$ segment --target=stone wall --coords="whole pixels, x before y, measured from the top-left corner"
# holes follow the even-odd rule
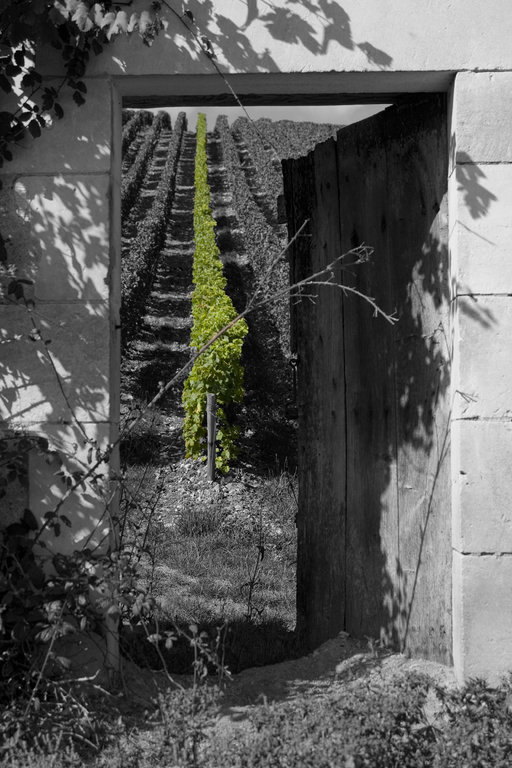
[[[486,675],[492,679],[512,666],[511,530],[509,504],[512,488],[508,457],[512,451],[510,387],[512,315],[509,234],[512,225],[511,140],[512,17],[509,0],[495,0],[491,8],[477,0],[448,3],[441,0],[396,0],[392,2],[348,0],[312,0],[308,3],[216,0],[186,4],[194,10],[200,33],[211,38],[220,67],[248,104],[311,101],[392,101],[402,93],[448,90],[450,102],[449,222],[453,319],[452,449],[454,660],[459,676]],[[152,106],[175,103],[230,103],[230,91],[176,16],[167,11],[167,28],[149,49],[137,39],[120,38],[93,62],[87,76],[87,104],[80,109],[64,102],[66,116],[36,141],[29,141],[3,169],[4,188],[0,201],[0,227],[9,234],[7,252],[22,274],[34,279],[32,311],[4,298],[0,307],[4,340],[22,334],[23,340],[2,345],[0,409],[7,432],[19,429],[45,434],[79,461],[87,446],[68,406],[78,415],[87,437],[104,445],[115,438],[118,426],[120,216],[119,207],[121,103]],[[67,502],[74,526],[60,546],[69,549],[91,540],[106,541],[110,535],[102,499],[91,493],[82,504]],[[63,492],[50,465],[33,459],[28,502],[41,516]],[[57,386],[43,342],[30,340],[33,322],[47,341],[64,387]],[[40,63],[48,77],[61,75],[57,57],[51,51]],[[147,0],[136,0],[128,10],[146,8]]]

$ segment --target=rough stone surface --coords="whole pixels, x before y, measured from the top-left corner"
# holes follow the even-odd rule
[[[0,229],[4,235],[8,263],[17,269],[17,277],[34,281],[30,296],[37,301],[108,300],[109,230],[108,192],[110,180],[108,174],[91,176],[59,174],[55,176],[11,176],[4,183],[4,188],[0,193]],[[10,278],[0,278],[4,289]]]
[[[510,246],[512,239],[512,164],[482,165],[463,164],[457,166],[456,173],[457,189],[457,202],[456,219],[453,223],[458,241],[457,293],[512,293],[512,252]]]
[[[441,0],[432,0],[428,3],[394,0],[391,13],[388,5],[377,2],[362,4],[355,0],[290,4],[285,0],[247,5],[236,0],[223,0],[217,4],[194,4],[194,13],[197,26],[210,40],[220,65],[226,72],[323,72],[332,70],[349,72],[393,70],[397,72],[438,70],[453,71],[479,67],[483,69],[512,68],[512,19],[508,0],[494,0],[491,23],[488,7],[477,0],[447,4]],[[168,25],[164,33],[159,35],[151,48],[121,35],[103,56],[91,59],[90,74],[119,76],[137,74],[166,75],[170,73],[212,74],[211,64],[200,52],[181,22],[163,7],[162,14]],[[136,0],[128,10],[141,12],[147,8],[146,0]],[[55,66],[45,71],[56,73]]]
[[[512,119],[512,72],[462,72],[457,75],[455,87],[458,106],[456,127],[457,143],[457,163],[471,162],[475,163],[512,161],[512,136],[510,130]]]
[[[512,552],[512,509],[510,502],[512,495],[512,475],[507,469],[512,466],[512,422],[495,422],[461,421],[458,426],[460,452],[458,486],[458,502],[454,510],[453,533],[453,545],[458,551],[466,553],[489,553]]]
[[[484,556],[464,555],[454,551],[453,585],[455,606],[454,617],[454,664],[457,677],[460,682],[468,678],[485,677],[492,684],[497,684],[504,675],[512,669],[512,644],[510,640],[512,631],[512,553],[500,556],[490,555]]]
[[[87,88],[86,105],[77,109],[72,99],[72,90],[64,89],[59,100],[64,111],[63,120],[54,119],[53,123],[43,131],[41,137],[36,140],[26,139],[23,143],[23,147],[13,153],[14,160],[4,165],[4,171],[16,174],[36,174],[58,173],[109,172],[111,163],[111,84],[105,79],[84,79]],[[61,80],[49,80],[47,85],[60,86]]]
[[[38,306],[31,313],[23,306],[0,306],[0,333],[3,338],[21,337],[2,346],[1,390],[0,395],[0,418],[11,425],[27,422],[71,422],[73,418],[48,355],[50,354],[60,378],[63,390],[76,417],[85,421],[109,421],[109,329],[108,306],[104,303],[60,303]],[[40,331],[42,340],[38,340],[34,328]]]
[[[512,296],[478,296],[457,298],[458,322],[455,343],[459,345],[459,361],[458,382],[455,386],[458,392],[454,400],[454,418],[475,419],[512,419],[511,381],[512,361],[512,346],[510,342],[512,326]]]
[[[89,449],[93,447],[93,461],[96,446],[104,450],[110,441],[110,430],[108,424],[84,424],[83,430],[74,425],[33,424],[28,431],[48,437],[49,448],[59,453],[48,464],[46,456],[33,454],[29,458],[30,487],[29,507],[38,520],[43,520],[46,512],[53,511],[67,492],[65,481],[55,473],[64,469],[68,475],[72,472],[86,470],[92,465],[88,458]],[[59,510],[59,515],[64,515],[72,525],[68,525],[59,518],[60,530],[58,537],[49,530],[44,539],[49,555],[59,552],[65,554],[70,554],[77,549],[100,547],[106,549],[109,541],[110,517],[105,510],[108,497],[108,487],[101,479],[95,487],[87,480],[84,488],[79,488],[66,499]],[[107,475],[107,466],[101,463],[95,473]],[[64,463],[62,468],[59,456]]]
[[[335,93],[403,91],[408,78],[417,85],[406,90],[429,90],[441,79],[447,88],[452,72],[467,69],[456,76],[450,121],[450,159],[459,163],[450,180],[450,244],[455,292],[481,294],[512,293],[512,269],[510,263],[512,138],[510,134],[512,69],[512,17],[509,0],[495,0],[491,17],[487,5],[476,0],[461,2],[394,0],[392,14],[385,3],[362,4],[356,0],[298,3],[276,0],[271,4],[224,0],[215,7],[206,2],[195,8],[197,25],[211,41],[219,63],[239,93],[249,93],[254,85],[275,95],[304,92],[313,96],[323,88],[322,78],[340,79]],[[50,346],[76,414],[87,420],[109,420],[109,391],[116,353],[108,335],[118,306],[115,274],[107,308],[107,253],[114,273],[118,266],[119,242],[107,243],[110,215],[114,224],[109,236],[119,241],[118,190],[109,197],[107,174],[112,186],[119,185],[119,92],[161,101],[170,96],[229,92],[177,17],[161,9],[169,25],[150,48],[123,35],[91,63],[86,106],[76,109],[68,95],[62,102],[66,116],[35,141],[28,141],[4,170],[23,177],[7,186],[0,213],[12,237],[6,248],[22,274],[35,280],[36,324],[52,342]],[[470,423],[455,425],[452,432],[454,520],[455,545],[482,551],[499,541],[508,546],[507,515],[510,425],[483,423],[511,419],[512,298],[479,295],[457,299],[454,344],[454,415]],[[485,675],[493,680],[512,665],[512,557],[478,557],[456,554],[453,565],[454,653],[459,676]],[[2,347],[0,415],[11,423],[31,428],[31,422],[69,420],[69,412],[39,344],[28,340],[31,327],[25,309],[5,305],[0,308],[4,338],[24,337]],[[60,549],[83,545],[91,532],[103,539],[102,502],[91,492],[64,504],[77,525],[56,540]],[[62,492],[48,464],[33,463],[29,504],[48,510]],[[80,436],[64,425],[46,423],[39,426],[40,431],[80,447]],[[51,54],[37,66],[47,73],[60,75],[62,62]],[[111,426],[87,425],[107,439]],[[129,12],[145,10],[148,0],[135,0]],[[194,91],[196,81],[204,91]]]

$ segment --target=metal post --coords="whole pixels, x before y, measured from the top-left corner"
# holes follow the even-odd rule
[[[216,420],[216,398],[215,394],[207,394],[207,404],[206,408],[207,412],[207,476],[209,481],[213,483],[215,476],[215,464]]]

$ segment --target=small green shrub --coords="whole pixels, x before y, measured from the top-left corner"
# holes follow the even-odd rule
[[[207,393],[213,393],[217,396],[219,428],[216,436],[222,450],[216,461],[217,467],[224,472],[228,472],[230,463],[237,455],[236,441],[239,435],[238,427],[228,423],[225,407],[233,402],[241,402],[243,395],[243,369],[241,363],[242,344],[248,330],[244,320],[240,320],[197,359],[185,384],[182,398],[185,411],[185,418],[183,431],[188,457],[199,458],[203,452],[206,430],[203,424]],[[193,325],[191,336],[191,346],[200,349],[227,324],[236,317],[236,311],[225,291],[226,282],[214,231],[216,224],[210,211],[210,192],[207,176],[206,135],[206,119],[203,113],[198,117],[195,176],[194,225],[195,247],[193,273],[195,288],[192,299]]]

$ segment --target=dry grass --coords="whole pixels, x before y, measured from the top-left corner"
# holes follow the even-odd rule
[[[152,594],[157,606],[153,619],[163,630],[175,625],[185,628],[193,622],[213,637],[217,627],[224,627],[227,664],[234,671],[250,666],[277,662],[293,652],[293,630],[295,622],[296,480],[285,473],[263,478],[240,471],[212,485],[206,481],[204,466],[198,462],[182,461],[167,469],[149,470],[139,467],[131,472],[129,484],[144,501],[136,506],[124,497],[124,538],[140,561],[140,586]],[[125,649],[134,659],[159,666],[162,661],[146,647],[146,632],[141,629],[125,627]],[[190,672],[191,653],[178,643],[171,651],[163,650],[170,672]],[[150,622],[150,635],[157,624]]]

